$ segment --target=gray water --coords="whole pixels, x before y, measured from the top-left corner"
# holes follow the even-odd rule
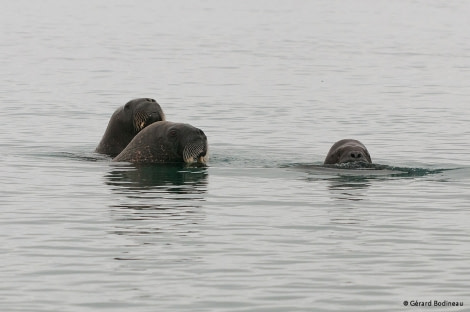
[[[470,311],[470,159],[469,101],[470,90],[470,1],[105,1],[1,1],[0,18],[0,42],[2,82],[0,92],[1,193],[0,198],[0,308],[4,311]],[[171,166],[134,167],[128,164],[117,164],[93,152],[114,109],[137,97],[155,97],[171,121],[186,122],[205,130],[210,144],[209,166],[198,168]],[[360,170],[320,167],[330,145],[341,138],[359,138],[368,148],[374,162],[387,167],[383,170]],[[435,308],[407,306],[402,302],[430,301],[463,302],[464,306]]]

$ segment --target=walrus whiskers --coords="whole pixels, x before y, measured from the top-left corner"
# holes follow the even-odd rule
[[[200,162],[205,163],[205,155],[200,155],[205,152],[204,151],[205,149],[205,145],[201,142],[198,142],[194,143],[190,143],[186,145],[183,151],[183,159],[185,163],[189,163]]]
[[[146,123],[150,116],[146,113],[141,111],[139,111],[135,113],[134,124],[134,130],[137,132],[141,131],[146,125]]]

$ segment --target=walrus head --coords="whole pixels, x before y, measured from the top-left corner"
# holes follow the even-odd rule
[[[175,123],[167,121],[159,121],[148,126],[142,130],[113,161],[125,161],[135,163],[170,163],[205,164],[208,159],[208,145],[207,138],[203,131],[191,125],[182,123]]]
[[[182,155],[183,162],[190,164],[195,163],[199,163],[203,164],[207,163],[208,157],[208,148],[207,137],[203,131],[190,125],[186,124],[177,124],[169,129],[168,132],[169,139],[174,142],[175,146],[177,150],[177,156]]]
[[[360,142],[356,140],[350,139],[345,139],[337,142],[331,147],[327,156],[323,164],[333,164],[353,162],[372,163],[371,157],[368,151],[364,145]]]
[[[96,150],[96,152],[109,155],[114,157],[120,153],[135,136],[137,134],[143,129],[154,122],[165,120],[165,116],[159,104],[154,99],[148,98],[139,98],[130,101],[116,110],[111,117],[104,135]]]
[[[141,131],[145,127],[157,121],[165,121],[165,116],[160,106],[154,99],[148,98],[142,98],[138,99],[132,100],[125,104],[123,108],[123,113],[128,116],[132,116],[132,123],[133,127],[134,135]]]

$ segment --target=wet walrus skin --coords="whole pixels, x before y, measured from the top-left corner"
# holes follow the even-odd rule
[[[138,164],[161,163],[184,163],[191,164],[195,163],[204,164],[208,161],[208,145],[207,138],[203,131],[188,124],[165,121],[159,121],[148,126],[135,136],[133,140],[128,145],[113,161],[124,162],[129,162]]]
[[[330,149],[325,159],[324,164],[337,164],[342,163],[355,162],[372,163],[371,157],[368,151],[364,145],[360,141],[352,139],[344,139],[335,143]]]
[[[116,110],[111,117],[106,130],[95,152],[108,155],[114,157],[119,154],[138,133],[147,126],[155,122],[165,120],[165,116],[159,104],[154,99],[146,98],[138,98],[130,101]]]

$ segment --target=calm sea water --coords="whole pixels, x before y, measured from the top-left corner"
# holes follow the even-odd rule
[[[0,197],[0,307],[5,311],[470,311],[470,159],[469,101],[470,97],[470,1],[66,1],[1,1],[0,20],[2,85],[0,95],[1,192]],[[136,97],[153,97],[161,104],[169,120],[190,123],[204,130],[209,139],[211,158],[207,168],[164,166],[137,167],[111,163],[109,159],[93,153],[115,108]],[[342,138],[358,138],[367,146],[375,163],[387,166],[387,170],[326,169],[320,166],[331,144]],[[463,302],[463,306],[433,308],[410,305],[430,301]]]

